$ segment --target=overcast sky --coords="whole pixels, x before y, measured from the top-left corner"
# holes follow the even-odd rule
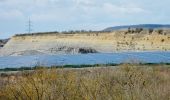
[[[119,25],[140,24],[170,24],[170,0],[0,0],[0,38],[6,38],[11,36],[17,33],[26,33],[29,16],[32,21],[33,28],[33,32],[55,31],[76,30],[84,29],[89,30],[101,30],[107,27]]]

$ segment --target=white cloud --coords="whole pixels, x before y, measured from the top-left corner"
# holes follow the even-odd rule
[[[6,11],[0,10],[0,18],[3,19],[9,19],[7,20],[12,19],[20,19],[24,17],[23,13],[18,10],[12,10]]]
[[[8,13],[0,14],[3,15],[8,16],[12,15],[17,16],[29,16],[33,17],[33,19],[40,21],[52,20],[56,20],[57,17],[59,19],[57,20],[62,20],[69,16],[72,17],[77,17],[77,19],[78,19],[83,16],[85,16],[82,18],[95,18],[99,16],[104,16],[104,14],[107,14],[107,16],[112,16],[116,14],[118,16],[124,14],[132,14],[143,13],[146,11],[142,8],[134,5],[123,4],[125,5],[114,4],[111,2],[107,3],[95,0],[2,0],[4,1],[0,1],[0,8],[4,7],[4,11],[9,11]],[[68,5],[69,2],[69,7]],[[20,12],[22,11],[23,13]],[[6,17],[9,18],[11,17]]]
[[[86,5],[87,6],[95,4],[94,3],[94,1],[92,0],[73,0],[74,3],[76,3],[76,5]]]
[[[142,8],[132,5],[126,5],[128,4],[124,5],[114,5],[110,3],[105,3],[103,4],[103,8],[107,13],[114,14],[133,14],[140,13],[144,13],[147,11]]]
[[[51,5],[59,2],[59,0],[3,0],[5,1],[0,1],[0,6],[5,6],[9,8],[17,8],[21,9],[25,8],[28,9],[34,7],[44,7],[51,6]]]
[[[59,15],[55,12],[51,12],[49,13],[35,13],[30,16],[31,20],[35,22],[61,22],[71,19],[67,16],[69,15],[65,15],[63,14]]]

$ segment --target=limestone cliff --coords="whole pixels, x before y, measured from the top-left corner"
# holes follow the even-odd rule
[[[23,35],[21,35],[13,36],[7,44],[1,49],[0,53],[1,57],[3,55],[7,56],[8,55],[22,55],[43,54],[68,54],[89,53],[98,53],[96,52],[103,53],[121,52],[124,51],[165,51],[170,50],[170,32],[169,30],[159,31],[153,31],[151,32],[147,30],[144,30],[137,33],[136,32],[122,31],[104,32],[100,33],[96,32],[88,33],[84,33],[64,34],[59,33],[43,34]]]

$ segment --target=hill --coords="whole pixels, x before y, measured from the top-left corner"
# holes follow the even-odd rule
[[[109,31],[122,30],[127,30],[129,28],[133,28],[131,29],[136,28],[150,29],[168,29],[166,28],[170,29],[170,25],[154,24],[140,24],[138,25],[130,25],[120,26],[110,27],[103,30],[104,31]]]

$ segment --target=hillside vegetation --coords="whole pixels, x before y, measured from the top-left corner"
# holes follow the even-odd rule
[[[1,74],[0,83],[0,99],[3,100],[169,100],[170,98],[170,86],[169,88],[170,80],[170,71],[169,66],[163,66],[165,65],[157,66],[150,66],[128,65],[121,65],[116,67],[98,68],[76,69],[38,69],[34,71],[10,74]]]
[[[137,28],[150,29],[170,29],[170,25],[169,24],[165,25],[159,24],[139,24],[137,25],[128,25],[120,26],[110,27],[103,30],[104,31],[109,31],[122,30],[127,30],[129,28],[133,28],[133,29]]]
[[[85,32],[87,31],[81,32],[76,32],[58,33],[53,32],[51,33],[41,33],[21,35],[17,35],[13,37],[12,38],[3,48],[0,52],[0,55],[20,55],[51,54],[68,54],[89,53],[108,53],[126,51],[166,51],[170,50],[170,31],[168,30],[151,30],[153,29],[147,30],[140,29],[136,28],[138,29],[130,29],[123,31],[103,32]]]

